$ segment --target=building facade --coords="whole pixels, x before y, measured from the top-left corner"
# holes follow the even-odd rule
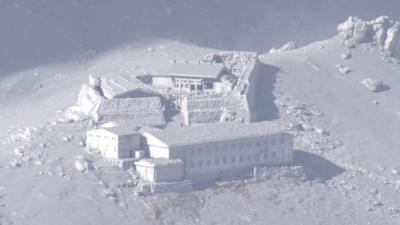
[[[258,127],[253,124],[226,123],[221,125],[219,124],[208,125],[189,128],[182,128],[180,132],[170,132],[166,131],[152,132],[144,132],[143,134],[146,138],[150,157],[156,158],[181,159],[184,163],[184,174],[186,179],[194,179],[206,176],[211,176],[222,177],[226,174],[239,173],[257,166],[274,166],[291,164],[293,159],[293,139],[292,135],[281,131],[272,132],[264,132]],[[208,132],[208,138],[201,138],[202,132]],[[233,135],[225,135],[230,133],[228,132],[237,133]],[[222,135],[217,132],[227,132]],[[196,140],[196,136],[200,138]],[[175,141],[179,139],[179,143]],[[185,136],[192,138],[185,138]]]
[[[114,128],[102,128],[88,131],[87,133],[86,144],[87,148],[100,151],[100,152],[105,158],[114,160],[119,159],[126,159],[133,158],[136,151],[139,151],[141,148],[141,135],[134,130],[130,128],[122,127],[118,127]]]
[[[152,79],[152,86],[158,89],[168,89],[179,94],[212,94],[218,92],[223,92],[225,84],[221,82],[220,78],[224,73],[229,73],[227,69],[224,65],[220,64],[204,63],[191,63],[187,62],[185,63],[173,63],[170,68],[165,71],[167,72],[157,73],[151,75]]]

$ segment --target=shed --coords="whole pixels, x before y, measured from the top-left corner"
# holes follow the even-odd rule
[[[148,181],[157,183],[158,182],[169,182],[180,181],[184,179],[184,174],[183,161],[179,159],[155,158],[150,158],[148,159],[143,159],[135,163],[136,169],[143,179]]]
[[[134,152],[141,149],[141,136],[133,127],[129,126],[125,126],[121,127],[103,128],[91,130],[87,132],[87,137],[86,144],[89,149],[99,150],[104,157],[110,159],[122,159],[131,158],[134,156]]]

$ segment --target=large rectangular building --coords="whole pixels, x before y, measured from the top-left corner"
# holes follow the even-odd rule
[[[291,134],[284,132],[280,123],[276,122],[264,122],[247,124],[236,122],[229,122],[206,125],[202,125],[161,130],[149,129],[142,132],[146,139],[150,157],[154,158],[181,159],[184,163],[183,167],[185,179],[194,179],[206,176],[223,176],[228,173],[241,172],[259,166],[270,166],[291,164],[293,159],[293,138]]]

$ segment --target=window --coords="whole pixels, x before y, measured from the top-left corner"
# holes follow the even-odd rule
[[[219,158],[215,158],[217,159],[214,159],[214,163],[215,165],[219,165],[220,161]]]
[[[248,148],[252,148],[252,142],[250,141],[246,143],[246,147]]]
[[[201,147],[198,148],[198,153],[201,154],[203,153],[203,148]]]
[[[243,147],[243,143],[239,143],[238,145],[239,149],[242,149]]]
[[[225,151],[223,152],[227,151],[227,145],[225,144],[223,145],[222,146],[222,151]]]
[[[222,160],[222,164],[225,164],[223,165],[227,164],[227,158],[223,158]]]
[[[260,141],[256,141],[255,144],[256,147],[259,148],[261,146]]]
[[[244,158],[241,154],[239,157],[239,162],[243,162],[244,160]]]
[[[206,81],[208,82],[204,82],[204,88],[207,89],[213,89],[213,82],[211,81]]]
[[[211,159],[208,159],[206,162],[206,166],[211,166]]]
[[[247,161],[251,161],[251,155],[247,155]]]
[[[254,157],[255,161],[260,161],[260,155],[258,154],[257,153]]]
[[[232,143],[230,146],[232,150],[235,150],[236,148],[236,143]]]
[[[272,138],[271,141],[271,145],[275,145],[276,141],[275,138]]]
[[[198,162],[198,166],[200,169],[203,165],[203,161],[201,160],[199,161]]]
[[[266,146],[267,147],[269,143],[268,139],[265,139],[264,142],[264,146]]]
[[[271,154],[271,158],[274,159],[276,158],[276,152],[272,152]]]
[[[192,160],[189,164],[189,168],[194,168],[194,162]]]
[[[268,158],[268,153],[264,153],[263,156],[264,160],[267,160]]]
[[[209,153],[207,154],[211,153],[211,147],[210,147],[206,149],[206,153]]]
[[[214,150],[215,152],[219,152],[219,146],[217,144],[214,148]]]
[[[280,137],[279,139],[279,143],[282,144],[286,141],[285,140],[284,137]]]
[[[233,156],[231,156],[230,159],[230,163],[232,164],[236,163],[236,158]]]

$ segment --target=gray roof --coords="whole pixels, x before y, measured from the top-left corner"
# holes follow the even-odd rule
[[[213,142],[228,140],[266,136],[270,134],[284,133],[283,124],[279,121],[265,121],[267,122],[248,123],[234,122],[216,123],[204,125],[194,125],[186,127],[169,127],[163,130],[152,128],[144,128],[139,131],[152,135],[169,146],[180,146]]]
[[[204,78],[217,79],[223,72],[225,68],[226,67],[222,64],[208,63],[174,63],[164,72],[163,72],[156,74],[152,74],[152,76],[168,76],[187,77]]]
[[[175,159],[159,158],[146,158],[148,159],[143,159],[134,163],[136,164],[134,165],[138,166],[153,167],[162,166],[179,165],[183,164],[183,161],[179,159]]]
[[[101,129],[108,131],[112,133],[120,136],[121,135],[128,135],[137,134],[137,128],[136,126],[132,126],[126,125],[127,126],[110,127],[102,127]]]

